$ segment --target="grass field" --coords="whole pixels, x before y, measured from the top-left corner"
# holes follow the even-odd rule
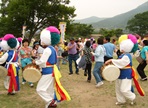
[[[82,74],[84,74],[83,70],[80,70],[80,75],[74,74],[69,76],[68,73],[69,73],[68,66],[69,65],[61,65],[61,73],[62,75],[61,82],[63,86],[68,92],[70,95],[72,100],[70,101],[64,101],[60,103],[58,103],[58,108],[148,108],[148,95],[147,97],[148,92],[147,81],[143,82],[139,81],[139,82],[144,90],[146,95],[143,97],[140,96],[135,89],[136,96],[136,104],[132,106],[129,103],[131,102],[127,101],[128,102],[124,105],[116,106],[115,104],[116,100],[115,93],[114,87],[115,89],[115,82],[112,82],[104,81],[104,86],[103,84],[100,88],[96,88],[95,85],[95,80],[92,74],[92,79],[91,83],[86,82],[87,78],[87,77]],[[21,89],[16,95],[12,96],[8,96],[7,93],[7,89],[6,91],[3,85],[3,80],[1,77],[0,82],[0,108],[44,108],[44,103],[42,99],[40,98],[36,92],[36,82],[34,88],[30,88],[29,84],[21,85],[21,80],[22,76],[21,75],[21,70],[20,72],[20,83]],[[134,58],[133,60],[133,64],[136,69],[138,63],[137,62]],[[146,66],[146,70],[148,76],[148,69]]]

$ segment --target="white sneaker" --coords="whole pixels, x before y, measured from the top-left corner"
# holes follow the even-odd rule
[[[135,101],[131,101],[131,103],[129,104],[134,105],[135,103]]]
[[[118,105],[122,105],[126,103],[125,102],[121,103],[122,102],[117,102],[114,104]]]
[[[30,86],[31,87],[35,86],[31,83]]]
[[[23,85],[27,82],[22,82],[22,86]]]
[[[97,87],[99,87],[104,84],[102,81],[100,82],[98,82],[96,86]]]

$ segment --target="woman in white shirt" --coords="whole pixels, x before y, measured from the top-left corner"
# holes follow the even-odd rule
[[[95,59],[95,65],[93,70],[93,74],[95,78],[97,85],[96,83],[96,87],[100,87],[99,86],[103,85],[102,79],[100,75],[100,69],[104,63],[104,56],[106,53],[105,49],[103,45],[103,38],[98,38],[97,42],[98,44],[97,49],[96,47],[95,53],[92,52],[93,56],[94,54]]]

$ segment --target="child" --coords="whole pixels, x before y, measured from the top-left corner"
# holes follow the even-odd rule
[[[31,56],[32,54],[32,59],[38,59],[39,57],[38,50],[39,46],[39,42],[37,41],[36,40],[33,44],[33,48],[31,54],[32,52]]]
[[[132,89],[132,77],[134,80],[134,82],[137,88],[137,86],[141,87],[135,83],[138,83],[135,78],[134,72],[135,73],[132,67],[132,58],[130,54],[130,52],[132,52],[134,47],[134,43],[130,40],[132,39],[127,39],[122,41],[121,40],[120,46],[120,50],[122,53],[119,57],[118,59],[111,59],[105,62],[105,64],[109,64],[111,62],[120,69],[120,75],[118,79],[116,81],[116,96],[117,100],[116,105],[124,104],[126,102],[126,98],[130,100],[131,101],[131,105],[135,104],[134,103],[134,101],[136,97],[135,93],[133,93],[131,89]],[[122,37],[122,36],[118,39],[120,40]],[[142,95],[144,95],[143,93]]]
[[[40,36],[42,48],[43,47],[45,48],[41,57],[39,60],[34,61],[32,62],[38,65],[42,68],[42,76],[37,85],[37,92],[40,96],[45,102],[45,108],[49,108],[51,107],[55,108],[57,107],[56,102],[56,100],[60,101],[65,100],[70,100],[70,98],[68,94],[61,85],[59,79],[60,75],[61,76],[56,66],[57,60],[57,54],[55,49],[56,48],[52,47],[59,43],[60,37],[60,33],[58,29],[52,26],[50,26],[42,31]]]
[[[19,91],[20,87],[19,89],[19,75],[18,71],[19,73],[18,57],[18,53],[16,51],[17,45],[18,47],[18,42],[16,38],[15,39],[14,35],[10,34],[6,34],[3,38],[1,44],[2,49],[6,51],[4,55],[2,55],[2,57],[0,59],[0,64],[2,64],[6,62],[5,68],[8,70],[7,76],[9,77],[6,77],[10,80],[8,86],[9,84],[8,88],[6,86],[6,90],[7,88],[8,90],[8,95],[13,95],[17,92],[15,91]]]

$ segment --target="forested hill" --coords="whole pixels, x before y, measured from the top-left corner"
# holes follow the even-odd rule
[[[144,11],[148,11],[148,2],[145,3],[130,11],[119,15],[115,16],[111,18],[101,18],[93,16],[91,17],[79,20],[75,20],[74,23],[81,23],[88,24],[92,24],[95,29],[104,28],[112,29],[113,28],[123,28],[123,30],[126,26],[128,21],[129,20],[135,16],[136,14],[146,12]]]
[[[125,28],[127,24],[128,20],[129,20],[135,16],[136,14],[146,12],[144,11],[148,11],[148,2],[147,2],[143,4],[138,7],[137,8],[130,11],[126,13],[121,14],[111,18],[108,18],[104,20],[94,23],[92,23],[92,24],[95,29],[100,28],[110,28],[108,29],[115,28]]]

